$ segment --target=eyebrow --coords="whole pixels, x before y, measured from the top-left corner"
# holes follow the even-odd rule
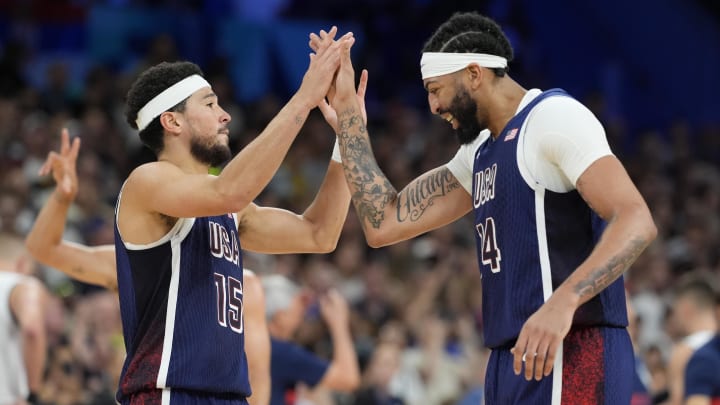
[[[209,98],[217,97],[215,93],[211,91],[211,92],[202,97],[203,100]]]
[[[424,85],[425,90],[428,91],[429,91],[428,87],[436,81],[431,79],[427,81]]]

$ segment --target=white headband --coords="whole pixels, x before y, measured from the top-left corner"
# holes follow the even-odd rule
[[[137,128],[141,131],[147,127],[155,118],[187,98],[198,90],[204,87],[210,87],[210,85],[204,78],[199,75],[195,74],[184,79],[167,88],[152,99],[138,111],[136,122]]]
[[[457,53],[435,52],[424,52],[422,56],[420,64],[421,68],[422,79],[439,76],[455,72],[465,68],[469,65],[475,63],[482,67],[493,68],[507,68],[507,62],[506,58],[494,55],[474,53]]]

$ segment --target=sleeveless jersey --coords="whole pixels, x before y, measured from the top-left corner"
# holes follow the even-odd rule
[[[11,404],[28,397],[29,391],[27,374],[23,357],[21,331],[10,308],[10,296],[13,289],[26,277],[20,274],[0,271],[0,404]]]
[[[482,279],[482,301],[485,343],[491,348],[505,348],[513,345],[525,321],[549,298],[552,293],[591,253],[605,225],[603,221],[590,209],[576,190],[565,193],[555,193],[534,182],[518,161],[518,151],[525,136],[526,125],[534,107],[548,97],[570,97],[559,88],[542,92],[512,118],[497,138],[490,138],[480,145],[475,154],[472,188],[477,253]],[[573,326],[609,326],[626,327],[627,321],[622,276],[610,286],[576,310]]]
[[[694,352],[687,364],[684,377],[685,385],[685,390],[684,395],[686,399],[695,395],[705,396],[710,400],[710,405],[720,405],[720,375],[717,371],[720,366],[720,335],[715,335],[711,340]]]
[[[251,394],[244,351],[243,314],[243,269],[241,252],[234,215],[229,214],[211,217],[179,219],[171,231],[157,242],[141,246],[124,243],[115,222],[115,243],[120,304],[127,355],[123,368],[117,398],[121,402],[133,393],[167,388],[226,395],[247,396]]]

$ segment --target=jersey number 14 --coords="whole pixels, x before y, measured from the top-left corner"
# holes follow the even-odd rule
[[[500,263],[502,258],[500,249],[497,244],[496,238],[495,223],[493,217],[487,217],[484,225],[481,223],[477,224],[476,227],[479,237],[481,248],[479,253],[481,261],[484,265],[489,265],[493,273],[497,273],[500,272]]]

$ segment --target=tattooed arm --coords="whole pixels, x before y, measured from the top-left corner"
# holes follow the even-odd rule
[[[514,369],[517,374],[521,373],[524,353],[536,353],[534,367],[529,363],[525,369],[525,379],[539,379],[550,374],[558,348],[570,329],[575,310],[607,287],[621,276],[655,237],[657,232],[648,207],[621,164],[614,156],[606,156],[597,160],[581,175],[576,184],[577,189],[593,210],[609,223],[600,240],[591,254],[555,291],[540,309],[529,318],[519,334],[514,352],[515,358]]]
[[[378,166],[372,151],[368,133],[357,106],[349,102],[340,104],[336,107],[339,112],[339,126],[338,137],[346,179],[350,188],[353,203],[370,247],[379,247],[405,240],[452,222],[471,210],[471,198],[448,169],[444,166],[433,169],[413,180],[398,193]]]
[[[337,113],[338,125],[337,134],[345,176],[350,189],[351,198],[369,245],[373,247],[378,247],[402,241],[452,222],[471,210],[471,198],[445,166],[431,170],[412,181],[398,193],[378,166],[372,150],[360,103],[356,97],[354,71],[350,57],[349,47],[344,47],[341,52],[340,67],[336,76],[335,86],[336,92],[330,104]]]
[[[577,181],[577,188],[590,207],[609,223],[601,239],[589,257],[558,290],[566,290],[578,298],[578,305],[585,303],[608,286],[623,274],[656,236],[657,231],[647,205],[627,174],[620,162],[613,156],[606,156],[593,163]]]

